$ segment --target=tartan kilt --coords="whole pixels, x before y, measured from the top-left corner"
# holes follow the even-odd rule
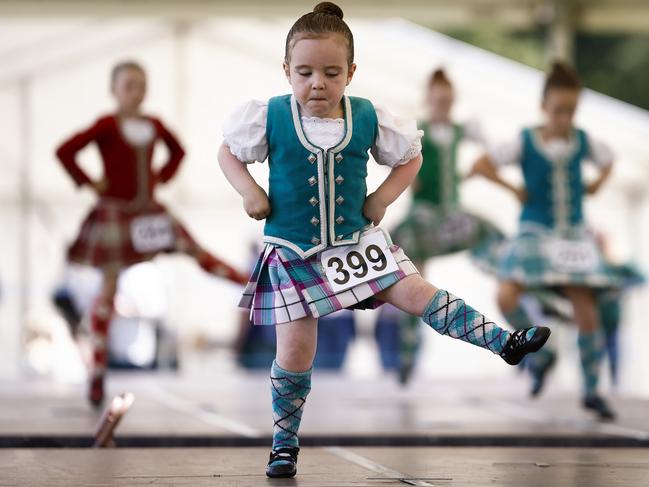
[[[102,268],[110,267],[119,268],[127,267],[153,258],[158,254],[179,251],[185,251],[196,244],[188,232],[176,218],[162,205],[152,200],[146,207],[135,210],[131,209],[123,202],[101,200],[90,211],[83,221],[78,235],[68,250],[68,260],[72,262]],[[134,243],[132,235],[132,225],[139,217],[157,217],[167,221],[171,231],[171,239],[159,248],[142,250]]]
[[[400,247],[393,244],[386,231],[376,226],[363,232],[383,231],[386,235],[392,253],[399,267],[399,270],[345,290],[334,292],[328,282],[320,258],[320,253],[304,259],[288,248],[267,244],[257,262],[239,303],[239,307],[249,308],[252,322],[256,325],[274,325],[292,321],[309,316],[317,318],[342,309],[375,309],[384,303],[373,296],[409,275],[418,273],[416,268]]]
[[[391,232],[394,243],[398,245],[416,262],[423,262],[431,258],[469,249],[479,254],[488,253],[493,242],[500,242],[503,234],[493,225],[487,221],[465,211],[457,206],[443,208],[423,202],[414,202],[404,220]]]
[[[499,279],[516,282],[527,288],[538,288],[572,286],[580,286],[598,289],[622,287],[628,279],[628,274],[623,267],[607,263],[592,234],[585,227],[575,227],[561,234],[553,230],[537,225],[523,223],[518,235],[512,239],[503,240],[496,251],[475,259],[478,266],[489,272],[496,274]],[[576,269],[561,266],[548,250],[553,244],[567,242],[585,244],[592,249],[594,257],[588,269]]]

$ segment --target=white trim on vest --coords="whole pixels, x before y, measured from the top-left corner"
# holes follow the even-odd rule
[[[341,246],[353,244],[357,244],[360,236],[360,230],[353,233],[351,238],[338,240],[336,235],[335,228],[336,221],[333,217],[335,213],[335,202],[336,196],[335,191],[336,185],[334,177],[335,160],[335,156],[345,148],[351,140],[353,132],[353,120],[351,104],[348,97],[344,97],[345,103],[345,108],[346,132],[345,136],[339,144],[328,151],[329,187],[329,213],[332,217],[333,221],[329,222],[329,234],[331,246]]]

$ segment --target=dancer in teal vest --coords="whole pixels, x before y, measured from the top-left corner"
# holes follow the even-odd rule
[[[345,96],[345,88],[351,81],[357,66],[353,63],[353,37],[338,6],[326,1],[297,20],[287,35],[284,68],[293,93],[263,102],[248,102],[236,111],[224,126],[224,143],[219,152],[219,163],[227,179],[242,197],[245,212],[254,219],[266,219],[264,234],[265,245],[239,305],[250,309],[254,325],[276,325],[277,354],[270,373],[274,424],[273,445],[265,473],[270,477],[293,477],[297,472],[298,430],[311,384],[312,365],[316,344],[317,318],[345,308],[369,308],[388,301],[404,311],[421,317],[435,331],[491,351],[511,364],[518,364],[525,354],[539,350],[550,335],[547,328],[531,327],[511,333],[492,322],[459,298],[423,280],[404,251],[392,243],[389,234],[378,226],[388,207],[411,184],[421,165],[421,135],[413,121],[403,120],[375,107],[369,100]],[[370,151],[376,161],[391,168],[388,176],[375,192],[367,195],[365,180]],[[246,163],[269,159],[269,194],[250,175]]]
[[[392,233],[393,241],[403,249],[419,270],[423,272],[427,259],[469,249],[478,257],[489,255],[490,249],[502,240],[502,235],[495,226],[463,209],[459,201],[459,189],[461,178],[457,166],[458,149],[461,142],[467,140],[483,144],[483,139],[475,124],[458,124],[451,121],[451,112],[454,100],[454,90],[451,82],[442,69],[436,69],[429,79],[426,99],[429,118],[418,125],[424,133],[422,140],[423,163],[412,186],[413,199],[407,215]],[[407,383],[411,375],[420,342],[419,318],[401,313],[399,321],[399,353],[398,376],[401,384]]]
[[[578,344],[584,381],[583,407],[596,412],[601,419],[613,419],[614,413],[598,392],[599,367],[604,349],[604,342],[594,290],[619,286],[621,277],[604,259],[594,238],[585,225],[583,215],[583,199],[586,192],[590,194],[597,192],[611,172],[613,158],[609,149],[573,125],[573,117],[576,110],[581,86],[575,71],[560,63],[555,64],[545,83],[542,105],[546,120],[542,126],[524,129],[516,140],[481,158],[474,167],[474,172],[482,175],[513,192],[523,204],[518,237],[504,245],[497,266],[497,272],[500,279],[498,302],[503,313],[514,328],[525,328],[530,319],[520,303],[520,297],[527,290],[542,288],[558,289],[571,302],[579,332]],[[537,378],[541,380],[554,361],[554,355],[545,350],[529,358],[530,366]],[[498,167],[507,164],[520,164],[524,179],[524,188],[514,187],[499,175]],[[587,160],[593,162],[599,170],[598,179],[584,187],[581,164]]]

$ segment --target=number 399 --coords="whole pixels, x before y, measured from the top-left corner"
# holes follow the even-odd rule
[[[370,267],[378,272],[384,270],[388,264],[387,258],[379,246],[373,244],[366,247],[364,255],[357,251],[350,251],[345,257],[345,261],[338,257],[331,257],[327,262],[327,267],[334,267],[339,276],[333,279],[337,284],[342,285],[346,284],[350,279],[350,272],[347,268],[351,269],[351,274],[357,278],[362,278],[366,276]]]

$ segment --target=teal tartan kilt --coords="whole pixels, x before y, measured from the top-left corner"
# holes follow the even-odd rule
[[[500,280],[516,282],[528,288],[538,288],[572,286],[582,286],[596,288],[615,288],[623,286],[628,277],[623,267],[607,263],[593,237],[584,227],[572,228],[561,234],[551,229],[532,224],[522,224],[518,235],[512,239],[504,240],[493,251],[478,258],[476,262],[481,268],[497,275]],[[549,249],[559,241],[580,243],[591,248],[593,253],[592,264],[586,269],[576,269],[558,264]]]
[[[465,250],[471,250],[475,257],[481,259],[491,259],[490,255],[494,252],[494,245],[500,245],[504,239],[503,234],[493,225],[487,221],[467,212],[458,206],[446,207],[440,207],[422,202],[414,202],[404,220],[391,232],[394,243],[401,247],[414,262],[422,262],[434,257]]]

